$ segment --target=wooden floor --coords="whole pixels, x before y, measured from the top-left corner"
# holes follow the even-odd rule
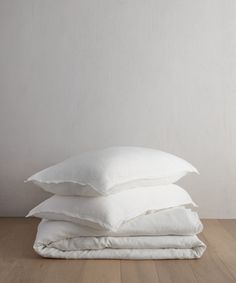
[[[62,260],[44,259],[35,254],[32,247],[36,232],[38,220],[36,219],[10,218],[0,218],[0,283],[15,283],[19,282],[24,283],[32,282],[63,283],[77,282],[82,283],[120,283],[118,282],[127,283],[147,283],[158,282],[167,283],[171,282],[186,283],[196,282],[213,283],[218,283],[236,282],[236,220],[204,220],[204,232],[199,236],[208,246],[207,250],[202,258],[198,260],[147,260],[143,261],[113,260]]]

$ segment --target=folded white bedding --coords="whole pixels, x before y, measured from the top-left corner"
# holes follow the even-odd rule
[[[192,259],[201,257],[205,249],[205,244],[199,240],[197,236],[150,236],[136,237],[88,237],[65,239],[57,242],[53,242],[47,245],[37,242],[34,244],[34,248],[37,253],[44,257],[55,258],[86,259],[91,258],[130,259]]]
[[[148,259],[199,258],[203,253],[205,249],[205,244],[200,241],[195,234],[199,233],[202,229],[202,225],[198,217],[197,213],[181,207],[165,210],[155,213],[138,217],[122,225],[117,232],[97,230],[74,223],[62,221],[42,220],[39,226],[34,248],[37,253],[44,257],[63,258],[103,258],[136,259]]]
[[[187,192],[182,188],[174,184],[170,184],[170,185],[156,187],[140,187],[104,197],[85,197],[59,196],[55,195],[44,201],[30,211],[27,216],[33,216],[50,220],[62,220],[76,223],[93,228],[99,229],[116,231],[120,229],[120,226],[134,218],[144,214],[148,214],[172,207],[177,207],[183,205],[189,205],[196,206]]]

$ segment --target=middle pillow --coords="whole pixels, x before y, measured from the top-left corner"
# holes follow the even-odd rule
[[[174,184],[171,185],[150,187],[141,187],[131,190],[129,190],[107,196],[95,197],[97,198],[85,197],[61,196],[55,195],[46,200],[31,210],[27,216],[27,217],[32,216],[53,220],[60,220],[69,221],[98,229],[115,231],[124,223],[138,216],[145,214],[153,213],[159,210],[189,204],[196,206],[189,195],[185,190]]]

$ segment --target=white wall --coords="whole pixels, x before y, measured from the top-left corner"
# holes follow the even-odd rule
[[[0,0],[0,215],[25,215],[28,210],[48,196],[37,187],[22,183],[24,179],[39,170],[62,160],[76,153],[112,145],[139,145],[157,148],[182,156],[194,164],[201,171],[201,176],[189,176],[180,182],[199,205],[200,214],[204,217],[236,217],[236,176],[235,172],[236,152],[236,1],[232,0],[99,0],[62,1],[34,0]]]

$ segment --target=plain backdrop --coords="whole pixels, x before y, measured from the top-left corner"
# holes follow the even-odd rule
[[[49,196],[39,188],[31,184],[24,184],[23,180],[37,171],[83,151],[114,145],[130,145],[150,147],[164,150],[185,158],[198,168],[201,174],[186,177],[180,183],[198,204],[201,217],[230,218],[236,217],[236,21],[236,0],[88,0],[0,0],[0,216],[23,216],[34,206]]]

